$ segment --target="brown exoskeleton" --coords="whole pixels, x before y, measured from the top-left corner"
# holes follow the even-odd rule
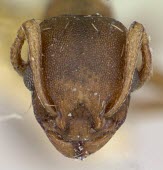
[[[24,78],[25,85],[32,93],[32,99],[34,111],[37,120],[56,149],[66,156],[72,158],[83,158],[97,151],[109,141],[118,128],[122,125],[125,120],[129,104],[131,92],[139,88],[150,78],[152,69],[148,38],[144,28],[140,23],[134,22],[130,27],[128,31],[123,24],[113,19],[99,15],[92,15],[88,16],[80,15],[63,15],[45,20],[39,24],[34,19],[24,22],[20,28],[16,39],[11,49],[11,61],[15,70]],[[21,57],[21,48],[26,39],[29,47],[29,57],[26,63]],[[137,61],[139,50],[142,54],[142,64],[140,69],[137,68]]]

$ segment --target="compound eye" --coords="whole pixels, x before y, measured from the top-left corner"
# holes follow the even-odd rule
[[[33,75],[32,71],[30,66],[28,65],[24,73],[24,77],[23,78],[25,86],[31,91],[34,91],[35,87],[34,89]]]
[[[132,92],[139,88],[140,80],[139,74],[137,69],[135,69],[135,70],[132,82],[131,88],[131,92]]]

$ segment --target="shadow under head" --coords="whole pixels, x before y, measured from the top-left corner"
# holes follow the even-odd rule
[[[63,15],[45,20],[39,25],[35,20],[26,21],[18,31],[18,35],[11,49],[11,61],[15,70],[24,78],[24,82],[28,89],[32,91],[32,96],[33,106],[36,118],[44,130],[46,134],[54,146],[63,154],[68,157],[82,159],[95,152],[105,145],[125,120],[130,99],[130,93],[136,89],[141,87],[151,74],[151,55],[149,50],[148,39],[144,28],[141,24],[134,22],[128,31],[120,22],[113,19],[99,15],[91,15],[87,16],[81,15]],[[27,39],[29,47],[29,60],[25,64],[20,55],[21,49],[25,39]],[[140,50],[142,51],[142,66],[140,70],[137,69],[137,58]]]

